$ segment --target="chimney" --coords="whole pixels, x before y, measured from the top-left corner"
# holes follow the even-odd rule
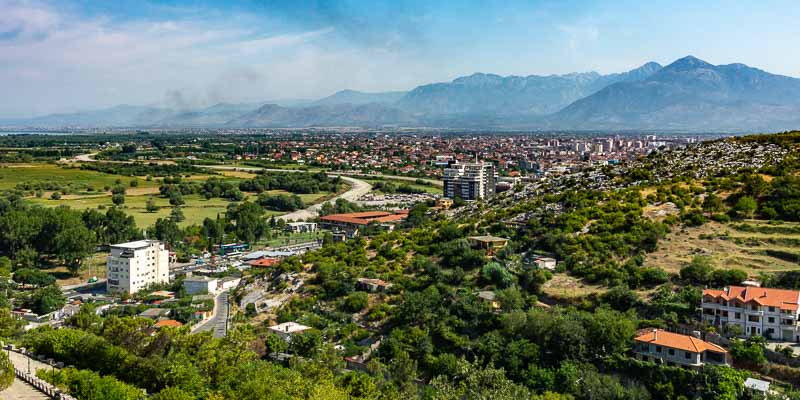
[[[658,329],[653,329],[653,341],[656,341],[657,339],[657,335]]]

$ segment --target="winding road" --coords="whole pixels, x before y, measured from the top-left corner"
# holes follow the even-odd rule
[[[365,181],[348,176],[333,173],[329,173],[328,176],[333,177],[339,177],[351,185],[349,190],[334,197],[326,201],[334,202],[340,198],[353,202],[357,201],[363,195],[371,191],[372,186]],[[276,218],[286,221],[298,221],[312,219],[318,217],[324,201],[310,206],[304,209],[279,216]],[[228,170],[248,172],[266,171],[271,172],[308,172],[301,170],[261,168],[257,167],[242,167],[210,165],[196,165],[200,167],[218,170]]]
[[[360,197],[368,193],[372,190],[372,185],[365,181],[354,177],[355,176],[370,178],[369,177],[409,181],[415,181],[417,178],[410,177],[378,174],[350,174],[328,173],[329,177],[339,177],[350,184],[351,188],[347,191],[327,200],[333,202],[340,198],[353,202],[357,201]],[[318,217],[324,201],[310,206],[304,209],[286,214],[276,217],[285,221],[299,221],[312,219]],[[280,169],[256,167],[248,167],[217,165],[195,165],[195,166],[209,169],[251,172],[265,171],[272,172],[309,172],[304,170],[292,169]],[[78,155],[73,158],[73,162],[93,162],[97,161],[92,157],[98,153],[85,154]],[[428,183],[437,186],[441,186],[443,182],[429,179],[422,179]]]

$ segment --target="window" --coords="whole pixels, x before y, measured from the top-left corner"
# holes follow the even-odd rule
[[[685,357],[686,359],[690,359],[691,357],[691,353],[689,352],[684,352]]]
[[[737,319],[741,319],[741,313],[737,312],[735,314],[735,318]]]
[[[775,319],[774,317],[768,317],[768,322],[770,323],[774,323]]]
[[[671,355],[675,355],[675,350],[673,349],[668,349],[668,354]]]
[[[662,351],[662,350],[661,346],[656,346],[656,351],[657,353],[661,353]]]
[[[751,305],[751,310],[756,311],[758,311],[758,306],[756,305]]]

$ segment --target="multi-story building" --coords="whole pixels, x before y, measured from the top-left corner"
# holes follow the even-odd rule
[[[493,164],[489,162],[478,162],[472,163],[452,162],[444,170],[443,178],[444,184],[444,197],[450,198],[454,198],[458,197],[464,200],[476,200],[486,198],[495,193],[495,168]]]
[[[633,351],[637,359],[644,361],[652,361],[659,364],[666,364],[670,366],[677,366],[700,367],[706,363],[720,365],[728,365],[728,352],[718,345],[690,336],[679,334],[657,329],[653,329],[638,336],[634,339],[635,343]]]
[[[153,240],[141,240],[132,242],[112,245],[110,254],[107,259],[107,288],[109,292],[133,294],[153,283],[169,283],[169,252],[161,242]]]
[[[746,336],[758,335],[772,339],[800,342],[800,330],[797,323],[800,318],[800,291],[744,286],[732,286],[719,290],[707,289],[703,291],[702,308],[702,319],[718,327],[726,327],[730,325],[738,325]]]

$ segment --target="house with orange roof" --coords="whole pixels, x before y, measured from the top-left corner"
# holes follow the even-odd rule
[[[635,344],[632,350],[638,360],[649,361],[670,366],[701,367],[707,363],[718,365],[728,365],[730,358],[728,352],[723,348],[713,343],[708,342],[693,336],[679,334],[659,329],[645,330],[634,338]]]
[[[702,306],[702,320],[723,329],[731,325],[739,326],[748,337],[756,335],[771,339],[800,342],[800,328],[797,323],[800,319],[800,291],[746,286],[730,286],[721,290],[707,289],[703,291]]]
[[[398,210],[393,212],[383,211],[370,211],[339,214],[334,214],[320,217],[320,222],[322,226],[334,232],[342,232],[347,234],[351,238],[357,236],[359,228],[365,227],[371,223],[376,223],[389,230],[393,229],[395,224],[407,218],[408,214],[408,210]]]
[[[163,327],[171,327],[178,328],[184,325],[180,322],[176,320],[171,319],[167,319],[165,320],[161,320],[155,323],[154,326],[155,328],[159,329]]]

